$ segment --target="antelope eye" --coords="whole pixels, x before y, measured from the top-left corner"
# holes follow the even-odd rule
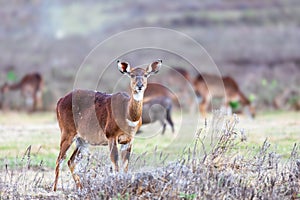
[[[131,78],[135,78],[135,75],[131,74],[131,76],[130,74]]]
[[[147,78],[148,76],[148,74],[145,74],[144,77]]]

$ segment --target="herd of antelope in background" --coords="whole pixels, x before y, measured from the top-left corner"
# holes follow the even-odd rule
[[[162,65],[162,60],[157,60],[152,63],[145,69],[137,67],[131,67],[128,62],[117,61],[117,67],[120,72],[130,78],[130,93],[122,92],[111,94],[87,90],[74,90],[58,100],[56,110],[58,123],[61,131],[60,150],[56,163],[55,174],[55,179],[53,189],[55,191],[57,186],[60,168],[62,163],[66,157],[66,154],[73,141],[76,141],[76,147],[68,162],[70,170],[77,187],[79,189],[83,187],[79,177],[75,170],[79,159],[77,155],[84,154],[88,145],[107,145],[110,151],[110,159],[116,172],[120,170],[118,162],[119,158],[118,149],[118,144],[121,145],[120,152],[123,171],[127,171],[133,141],[135,135],[143,124],[147,124],[159,121],[162,126],[162,135],[165,131],[167,123],[171,126],[172,132],[174,132],[174,124],[171,114],[173,105],[180,106],[177,96],[169,89],[161,84],[151,83],[147,83],[150,76],[156,74],[160,69]],[[235,80],[230,77],[219,77],[214,75],[204,74],[199,74],[192,78],[186,69],[176,68],[175,70],[184,77],[193,88],[198,100],[199,110],[204,118],[207,110],[213,98],[222,98],[226,109],[230,110],[230,101],[239,101],[246,111],[251,117],[255,117],[255,109],[247,97],[243,94]],[[42,104],[43,77],[38,73],[24,75],[20,82],[13,84],[9,84],[5,83],[1,88],[1,107],[4,108],[4,104],[5,94],[11,90],[19,90],[25,101],[27,110],[31,112],[38,110],[38,106]]]
[[[6,95],[9,91],[20,91],[22,97],[25,101],[25,109],[30,112],[36,111],[38,107],[42,107],[42,100],[43,80],[42,75],[39,73],[32,73],[24,76],[19,82],[12,84],[4,83],[2,87],[0,89],[1,94],[0,99],[0,108],[4,109],[8,109],[9,106],[5,99]]]
[[[193,86],[199,105],[199,110],[202,116],[206,118],[206,113],[213,98],[222,98],[224,101],[224,106],[230,113],[231,111],[229,103],[232,101],[238,101],[245,109],[247,115],[255,116],[255,109],[249,100],[241,91],[238,85],[234,79],[230,77],[220,77],[215,75],[205,74],[198,74],[193,80],[190,76],[189,72],[182,68],[174,68],[175,71],[181,75]],[[185,105],[180,105],[178,98],[182,95],[184,95],[184,92],[176,95],[165,86],[155,83],[149,83],[144,95],[145,97],[143,107],[144,111],[142,116],[144,124],[152,123],[156,121],[159,121],[163,127],[162,133],[165,133],[166,121],[171,127],[174,133],[174,124],[170,114],[174,103],[178,107]],[[9,110],[9,103],[5,99],[6,94],[11,91],[20,91],[22,97],[25,105],[25,111],[33,112],[43,108],[43,102],[42,95],[44,82],[41,73],[32,73],[24,76],[19,82],[11,84],[4,83],[0,89],[0,108],[4,110]],[[158,108],[154,109],[153,105],[159,105],[162,109]],[[222,79],[222,84],[216,80]],[[151,113],[149,113],[151,107]]]

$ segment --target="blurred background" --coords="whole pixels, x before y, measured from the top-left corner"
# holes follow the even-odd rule
[[[279,199],[280,196],[289,195],[288,199],[299,199],[299,149],[300,111],[300,95],[300,0],[136,0],[0,0],[0,107],[4,107],[1,101],[2,86],[6,81],[10,84],[17,83],[28,73],[39,72],[44,80],[42,108],[46,111],[29,114],[23,109],[24,99],[19,90],[6,93],[5,99],[12,112],[4,112],[0,108],[0,199],[83,199],[100,199],[103,191],[113,191],[116,199],[129,199],[128,193],[134,195],[133,191],[147,195],[151,188],[151,193],[159,195],[159,199],[181,192],[177,199],[198,199],[196,191],[202,189],[199,198],[218,199],[240,198],[239,194],[259,199]],[[159,82],[174,76],[169,73],[167,66],[185,68],[193,79],[198,74],[189,61],[162,49],[155,50],[146,48],[114,57],[120,45],[110,43],[104,48],[92,51],[97,45],[120,32],[143,27],[162,27],[183,33],[202,45],[207,52],[195,51],[190,42],[180,43],[180,51],[186,51],[190,58],[198,61],[203,72],[211,72],[216,65],[222,76],[231,76],[238,84],[241,90],[256,105],[258,113],[254,120],[243,117],[238,120],[234,117],[228,118],[215,112],[208,120],[191,112],[182,112],[174,107],[173,117],[175,130],[174,135],[168,124],[165,135],[161,135],[162,125],[156,126],[147,125],[141,129],[143,133],[136,136],[129,176],[111,176],[108,148],[91,147],[92,153],[83,172],[83,179],[90,187],[82,193],[75,192],[73,179],[66,165],[59,182],[59,193],[50,193],[54,178],[55,161],[59,153],[60,132],[54,110],[58,99],[77,86],[111,93],[119,89],[128,90],[128,78],[118,73],[115,60],[123,57],[134,66],[149,63],[155,59],[163,59],[163,70],[148,80]],[[185,81],[174,80],[172,85],[165,84],[166,88],[179,86],[176,91],[186,88]],[[146,34],[120,43],[137,43],[138,39],[148,40],[150,36]],[[159,44],[173,43],[178,44],[177,40],[169,42],[158,33],[156,39]],[[154,193],[150,183],[163,186],[162,190]],[[119,181],[120,191],[109,185],[115,180]],[[164,169],[149,175],[152,169],[164,165]],[[195,157],[193,149],[199,151],[199,162]],[[179,94],[179,100],[185,101],[186,96]],[[187,108],[193,108],[192,103],[186,101]],[[170,161],[176,161],[175,165],[165,165]],[[126,177],[126,182],[121,182],[120,177]],[[79,68],[84,62],[84,69]],[[142,172],[140,176],[133,173]],[[92,196],[81,196],[87,193]],[[196,103],[194,111],[198,110]],[[160,182],[151,182],[156,179]]]
[[[186,1],[177,0],[169,1],[161,1],[157,0],[149,1],[142,0],[136,1],[119,1],[89,0],[81,1],[61,0],[13,0],[0,2],[0,43],[0,84],[19,81],[26,73],[38,71],[42,74],[45,81],[45,85],[43,93],[44,109],[53,109],[58,98],[73,89],[74,80],[78,69],[84,59],[95,46],[109,37],[122,31],[134,28],[149,26],[169,28],[185,33],[201,44],[216,63],[222,74],[232,76],[239,84],[242,90],[249,96],[256,101],[257,107],[265,109],[299,109],[300,59],[300,0],[210,0],[198,1],[194,0]],[[89,61],[91,65],[97,65],[97,59]],[[13,98],[16,108],[18,105],[17,98]],[[184,65],[176,67],[187,68]]]

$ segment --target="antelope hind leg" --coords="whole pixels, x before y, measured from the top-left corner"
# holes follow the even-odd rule
[[[80,153],[80,151],[78,147],[77,146],[73,153],[68,162],[68,165],[71,172],[73,178],[76,184],[77,189],[82,189],[82,186],[79,175],[75,173],[76,166],[75,159]]]
[[[53,187],[53,191],[56,191],[57,187],[58,177],[59,177],[59,173],[62,163],[65,159],[66,157],[66,153],[69,148],[72,144],[72,138],[66,139],[67,138],[63,138],[60,145],[60,152],[57,159],[56,164],[55,175],[55,179]]]

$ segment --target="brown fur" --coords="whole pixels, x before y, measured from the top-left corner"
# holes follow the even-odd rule
[[[68,163],[71,172],[74,180],[78,188],[82,188],[80,178],[75,172],[76,164],[75,159],[78,154],[84,154],[83,149],[87,144],[96,145],[108,145],[110,150],[110,157],[115,171],[119,171],[118,158],[118,152],[117,143],[121,144],[121,157],[125,173],[128,169],[128,165],[133,138],[142,123],[142,111],[143,99],[137,99],[136,95],[143,93],[147,86],[147,79],[150,74],[156,73],[159,69],[161,61],[155,61],[145,70],[141,68],[130,68],[129,64],[124,62],[118,62],[119,71],[131,77],[131,96],[126,93],[107,94],[95,91],[81,90],[75,90],[59,100],[57,104],[57,117],[61,133],[60,152],[56,161],[55,180],[53,190],[56,191],[61,162],[65,159],[67,151],[75,139],[76,141],[76,147]],[[128,120],[138,123],[136,125],[132,125]]]
[[[194,98],[192,98],[192,91],[191,89],[189,93],[189,87],[192,79],[191,78],[190,73],[186,69],[179,67],[174,67],[169,70],[167,81],[169,85],[172,85],[172,87],[176,93],[180,100],[180,106],[183,110],[192,112],[191,107],[191,106],[194,102]]]
[[[197,76],[194,81],[194,89],[198,97],[202,98],[200,103],[199,105],[199,109],[201,113],[205,118],[206,116],[206,111],[210,102],[212,98],[224,98],[226,107],[229,108],[229,103],[232,101],[237,100],[244,106],[249,106],[252,117],[254,117],[255,113],[254,107],[252,107],[250,102],[246,97],[240,90],[237,83],[236,82],[233,78],[229,77],[220,77],[213,75],[203,74]]]
[[[299,93],[296,88],[291,87],[289,88],[284,88],[284,90],[276,95],[274,99],[273,100],[273,105],[275,109],[292,109],[299,110],[300,108],[300,99],[297,100],[297,98],[299,95]],[[288,102],[293,98],[295,98],[296,101],[292,101]]]
[[[176,68],[172,68],[174,69],[184,77],[187,81],[191,82],[191,78],[189,73],[186,69],[178,67],[174,67]]]
[[[42,104],[42,98],[43,80],[41,74],[37,73],[31,73],[33,74],[28,74],[23,77],[20,82],[13,84],[10,85],[6,83],[0,88],[2,100],[1,98],[1,104],[3,104],[5,96],[5,92],[6,93],[13,90],[20,90],[23,97],[27,101],[32,102],[32,104],[30,108],[29,106],[29,111],[36,111],[39,104]]]
[[[180,105],[177,96],[173,93],[166,87],[160,84],[154,83],[148,83],[147,88],[145,91],[144,96],[145,101],[146,101],[153,98],[158,97],[167,97],[171,99],[175,105],[179,107]]]
[[[171,98],[173,102],[176,107],[190,107],[192,98],[190,98],[190,95],[186,89],[187,86],[188,88],[187,82],[188,84],[191,80],[189,72],[185,69],[179,67],[175,67],[170,70],[167,79],[168,85],[172,85],[175,87],[176,93],[168,88],[160,84],[154,83],[149,83],[146,91],[145,92],[145,99],[161,96]],[[182,101],[180,103],[178,97],[180,97]],[[182,105],[179,104],[181,103]],[[189,104],[187,105],[184,104]]]

